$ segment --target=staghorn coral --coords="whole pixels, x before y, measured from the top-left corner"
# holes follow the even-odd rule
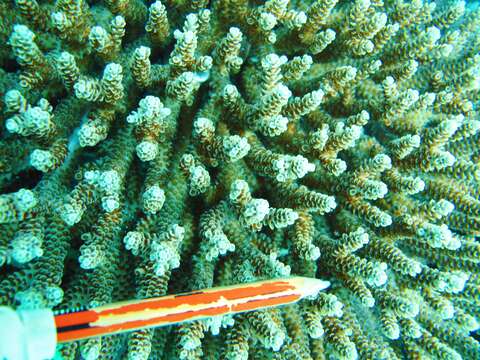
[[[294,274],[327,278],[333,285],[326,293],[296,305],[101,338],[63,345],[59,349],[64,358],[107,359],[471,359],[480,358],[478,334],[480,315],[480,124],[477,109],[480,104],[480,12],[463,1],[354,0],[268,1],[226,0],[206,1],[76,0],[0,2],[0,41],[9,43],[9,50],[0,49],[1,138],[0,175],[0,303],[24,307],[47,306],[57,310],[100,305],[116,300],[157,295]]]

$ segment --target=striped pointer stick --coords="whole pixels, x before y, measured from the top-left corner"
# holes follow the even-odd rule
[[[105,335],[109,335],[134,330],[175,324],[180,322],[196,320],[219,315],[232,314],[271,307],[292,303],[306,297],[314,296],[320,291],[328,287],[330,283],[319,279],[300,277],[289,277],[230,286],[205,289],[187,293],[162,297],[120,302],[90,309],[58,314],[54,317],[57,334],[57,341],[61,343]]]

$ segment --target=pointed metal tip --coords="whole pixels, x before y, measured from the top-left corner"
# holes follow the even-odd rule
[[[302,298],[315,298],[319,292],[329,287],[331,282],[315,278],[303,277],[298,277],[299,287],[302,294]]]

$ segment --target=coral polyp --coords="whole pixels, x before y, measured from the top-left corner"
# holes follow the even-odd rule
[[[61,345],[58,350],[65,359],[406,359],[480,359],[479,327],[480,315],[480,105],[480,10],[465,1],[393,0],[265,0],[155,0],[17,0],[0,4],[0,51],[0,170],[0,304],[26,308],[48,307],[58,310],[97,306],[120,300],[150,297],[292,275],[315,277],[330,281],[331,287],[317,297],[288,306],[103,337]]]

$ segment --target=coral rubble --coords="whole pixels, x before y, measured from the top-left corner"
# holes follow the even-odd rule
[[[462,1],[398,0],[264,0],[155,0],[16,0],[0,2],[0,43],[9,45],[0,47],[0,190],[0,303],[23,307],[51,307],[59,311],[86,306],[97,306],[120,299],[141,298],[294,274],[330,280],[332,287],[315,298],[289,306],[66,344],[58,348],[65,359],[311,359],[479,359],[480,283],[480,102],[480,12]]]

